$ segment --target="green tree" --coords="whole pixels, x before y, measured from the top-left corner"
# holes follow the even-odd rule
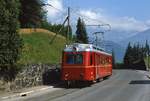
[[[142,66],[142,62],[144,59],[149,53],[149,46],[147,40],[145,46],[141,45],[141,47],[139,43],[138,44],[134,44],[132,47],[130,43],[129,43],[127,48],[126,51],[124,58],[124,65],[129,68],[140,69],[144,69],[144,67]],[[139,65],[140,63],[141,65],[141,66]],[[138,63],[138,67],[137,65]]]
[[[73,38],[72,32],[72,28],[73,27],[69,26],[70,31],[69,29],[69,35],[68,36],[71,41]]]
[[[130,43],[129,43],[127,48],[126,51],[124,58],[124,64],[126,68],[131,66],[131,61],[133,60],[132,57],[132,48]]]
[[[51,30],[52,24],[47,21],[48,20],[44,20],[41,22],[41,26],[39,27],[49,30]]]
[[[35,27],[39,27],[41,25],[42,21],[45,17],[45,11],[43,9],[43,0],[20,0],[21,5],[20,7],[20,11],[19,20],[21,24],[21,27],[23,28],[30,27],[28,28]]]
[[[147,40],[146,39],[145,50],[146,55],[150,55],[150,48]]]
[[[112,66],[115,70],[116,67],[115,56],[114,50],[112,50]]]
[[[77,22],[77,27],[76,25],[77,28],[76,33],[77,41],[75,42],[84,43],[88,43],[88,38],[86,30],[85,24],[83,20],[82,21],[80,17]]]
[[[72,36],[72,29],[70,25],[69,28],[70,30],[69,30],[69,35],[67,35],[68,33],[67,31],[68,30],[68,26],[63,26],[62,24],[51,24],[51,23],[49,23],[47,20],[43,20],[43,22],[41,23],[41,28],[43,28],[53,32],[60,34],[60,35],[63,35],[64,37],[68,37],[68,39],[72,40],[73,39],[73,36]],[[58,32],[61,29],[61,31],[58,33]],[[62,27],[63,27],[63,28]],[[62,29],[61,28],[62,28]]]
[[[131,51],[130,55],[132,56],[132,63],[135,61],[142,59],[142,55],[143,53],[139,43],[135,44],[134,44]]]
[[[14,66],[17,61],[18,60],[20,51],[21,51],[22,43],[21,39],[18,33],[19,24],[18,20],[19,10],[19,0],[0,0],[0,72],[1,72],[0,74],[5,73],[1,71],[10,71],[10,72],[6,74],[13,76],[10,74],[14,72],[11,72],[15,69]]]

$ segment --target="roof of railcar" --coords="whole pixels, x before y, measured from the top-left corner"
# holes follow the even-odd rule
[[[74,43],[70,45],[66,45],[65,49],[63,50],[66,52],[73,52],[74,51],[79,52],[88,51],[95,52],[99,52],[106,55],[110,55],[110,56],[112,55],[106,52],[105,51],[104,49],[99,47],[92,44],[84,44],[78,43]],[[75,49],[76,49],[76,50],[75,51]]]

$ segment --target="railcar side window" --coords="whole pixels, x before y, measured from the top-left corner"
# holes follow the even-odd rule
[[[75,64],[82,64],[83,62],[83,56],[81,54],[77,54],[75,57],[76,61],[75,60]]]
[[[69,64],[82,64],[83,62],[83,55],[81,54],[67,54],[66,59],[66,63]]]

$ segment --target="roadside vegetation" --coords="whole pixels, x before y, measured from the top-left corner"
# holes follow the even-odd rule
[[[127,48],[126,51],[124,58],[124,66],[125,68],[134,69],[139,69],[146,70],[149,66],[147,65],[149,60],[149,58],[148,58],[150,55],[150,48],[148,42],[146,41],[145,45],[135,44],[131,45],[131,43],[129,43]]]
[[[14,78],[16,69],[17,69],[15,65],[18,59],[21,52],[22,45],[22,41],[17,30],[19,29],[19,24],[18,20],[19,12],[19,0],[0,0],[0,80],[3,76],[5,79],[6,80],[12,80],[10,79]]]
[[[145,64],[150,71],[150,56],[148,56],[144,58]]]

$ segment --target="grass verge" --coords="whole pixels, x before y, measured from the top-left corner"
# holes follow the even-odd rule
[[[62,52],[62,51],[64,47],[66,42],[64,37],[56,37],[56,38],[52,44],[50,44],[51,39],[53,38],[54,34],[47,33],[37,32],[33,32],[35,33],[25,34],[21,34],[21,36],[23,40],[24,45],[23,48],[21,56],[19,61],[17,62],[20,64],[35,64],[39,63],[46,64],[54,64],[59,63],[61,62]]]

